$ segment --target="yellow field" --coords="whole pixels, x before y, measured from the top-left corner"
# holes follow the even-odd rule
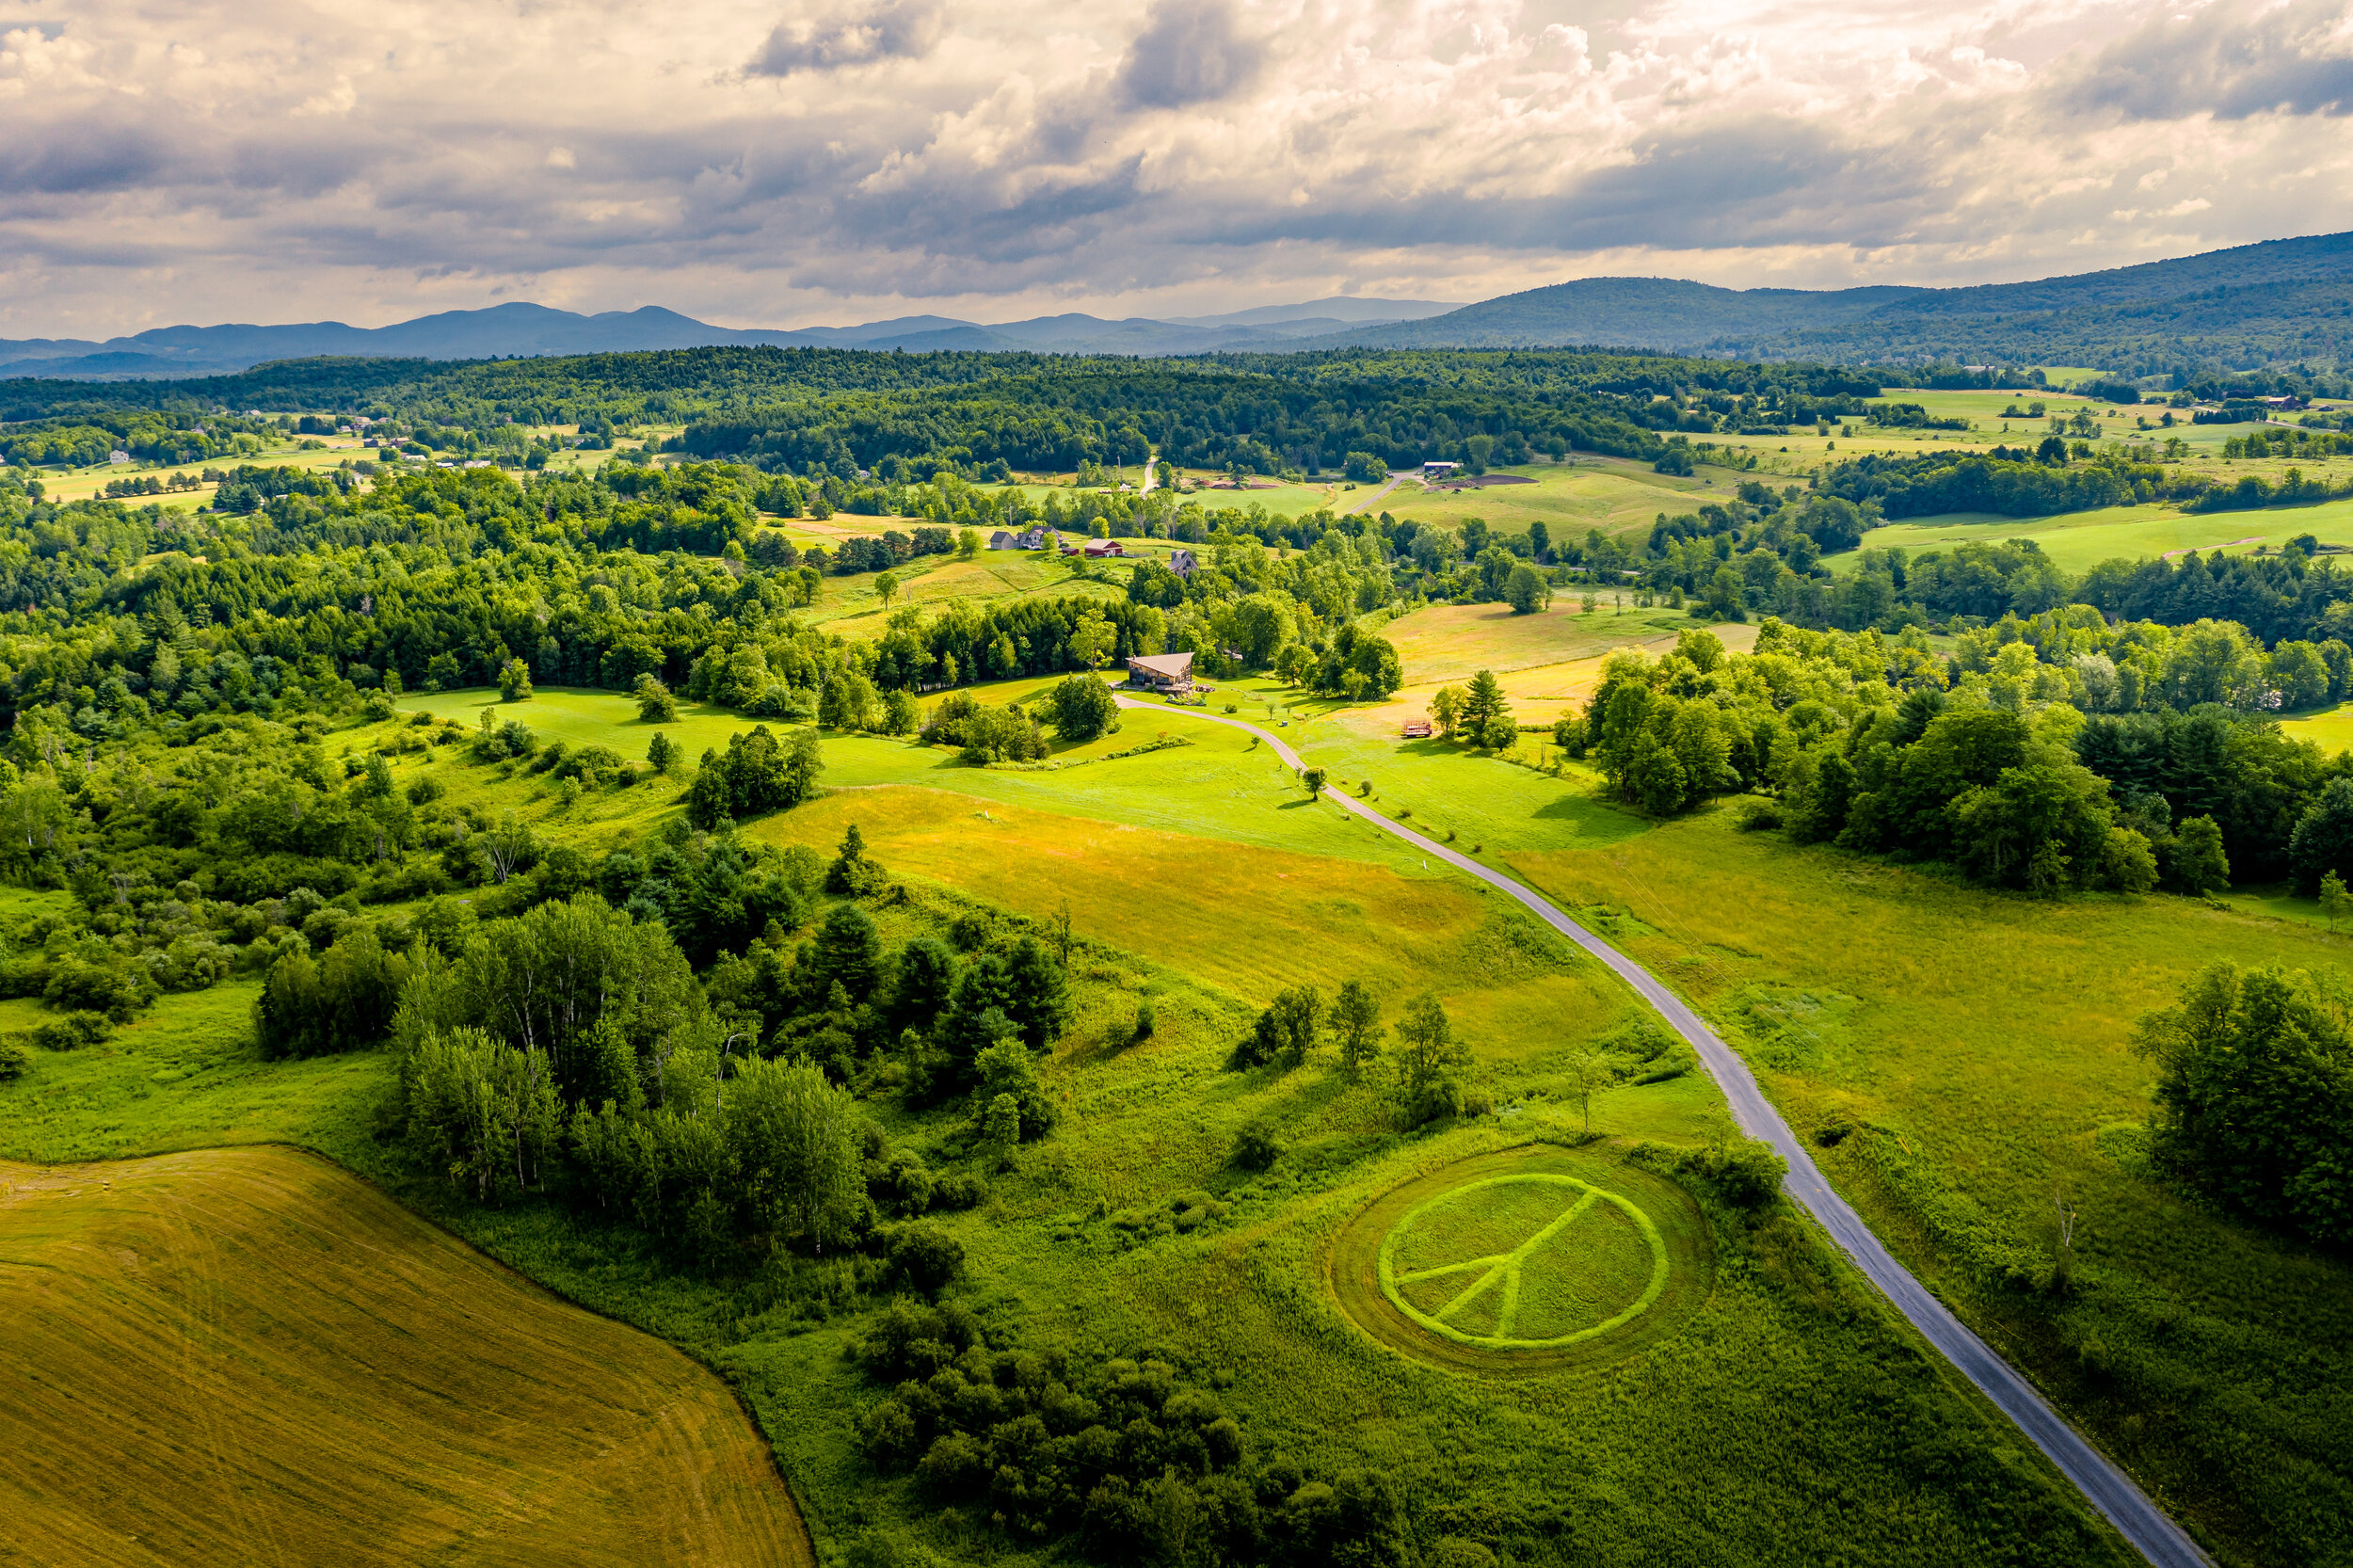
[[[1333,990],[1348,979],[1365,979],[1394,1006],[1422,990],[1436,992],[1490,1072],[1555,1049],[1563,1038],[1589,1036],[1628,1009],[1625,997],[1594,964],[1578,964],[1569,972],[1538,972],[1502,937],[1504,901],[1457,877],[1402,872],[1367,861],[1225,842],[1016,807],[941,790],[892,786],[838,791],[789,812],[755,821],[744,831],[774,843],[802,843],[829,853],[855,822],[873,856],[892,873],[935,882],[1036,919],[1052,917],[1067,898],[1076,930],[1256,1001],[1300,983]]]
[[[1681,631],[1699,626],[1686,612],[1659,608],[1615,613],[1607,593],[1593,615],[1582,614],[1574,589],[1563,592],[1547,610],[1523,616],[1499,604],[1430,606],[1392,622],[1383,632],[1398,648],[1407,681],[1388,704],[1343,710],[1339,722],[1359,732],[1394,734],[1403,719],[1426,717],[1432,698],[1442,685],[1463,681],[1480,668],[1493,669],[1520,723],[1548,723],[1590,696],[1607,655],[1623,648],[1639,648],[1656,655],[1671,649]],[[1756,624],[1718,623],[1706,627],[1733,651],[1750,651],[1758,633]]]
[[[172,1155],[116,1164],[44,1168],[0,1163],[0,1472],[7,1559],[60,1567],[136,1564],[812,1564],[813,1549],[762,1442],[720,1382],[658,1340],[555,1301],[322,1160],[267,1147]]]

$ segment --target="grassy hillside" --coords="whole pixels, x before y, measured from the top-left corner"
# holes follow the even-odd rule
[[[9,1326],[0,1343],[0,1500],[11,1559],[57,1566],[193,1563],[812,1564],[808,1540],[761,1443],[723,1384],[674,1349],[547,1296],[340,1169],[292,1149],[247,1147],[92,1166],[0,1165],[0,1315]]]
[[[2126,1048],[2133,1020],[2172,1001],[2185,979],[2212,961],[2342,970],[2353,948],[2313,925],[2217,911],[2184,899],[2035,901],[1964,888],[1938,876],[1731,830],[1728,811],[1662,826],[1609,852],[1512,855],[1509,864],[1559,901],[1621,904],[1641,922],[1621,939],[1703,1007],[1741,1048],[1796,1128],[1824,1133],[1823,1165],[1893,1246],[2145,1480],[2234,1538],[2233,1561],[2345,1563],[2353,1531],[2353,1438],[2342,1417],[2353,1401],[2353,1270],[2217,1218],[2153,1178],[2142,1130],[2154,1070]],[[2060,1297],[1998,1284],[1993,1276],[2016,1259],[2045,1272],[2056,1256],[2055,1197],[2080,1208],[2075,1290]]]
[[[1257,1455],[1379,1471],[1407,1504],[1413,1561],[1476,1541],[1523,1562],[1652,1563],[1666,1545],[1696,1561],[1781,1563],[1793,1552],[1862,1563],[2118,1562],[2114,1544],[2071,1495],[1791,1219],[1745,1216],[1625,1163],[1635,1140],[1704,1146],[1728,1128],[1713,1087],[1689,1072],[1602,1093],[1577,1178],[1629,1199],[1673,1239],[1669,1279],[1625,1339],[1568,1360],[1465,1376],[1367,1334],[1342,1299],[1335,1250],[1353,1216],[1411,1182],[1442,1196],[1489,1169],[1454,1173],[1459,1161],[1578,1133],[1563,1062],[1578,1044],[1622,1036],[1641,1015],[1606,972],[1464,880],[1401,863],[1273,777],[1239,739],[1043,773],[952,768],[905,743],[831,740],[832,781],[900,762],[933,772],[926,786],[846,787],[748,830],[771,840],[827,845],[854,820],[907,898],[870,905],[887,943],[948,926],[978,896],[1016,921],[1073,912],[1075,1019],[1042,1069],[1062,1125],[996,1175],[966,1144],[963,1110],[911,1112],[879,1092],[866,1105],[891,1144],[987,1179],[981,1208],[934,1219],[965,1247],[968,1278],[952,1292],[1007,1343],[1048,1355],[1156,1351],[1216,1391]],[[320,1148],[554,1289],[694,1349],[732,1378],[760,1418],[825,1552],[877,1535],[963,1561],[1046,1559],[870,1464],[856,1447],[856,1411],[879,1393],[841,1353],[881,1306],[851,1261],[782,1258],[744,1278],[679,1269],[631,1233],[541,1197],[489,1210],[463,1206],[374,1132],[392,1065],[382,1052],[264,1064],[231,1025],[249,991],[168,998],[145,1024],[79,1052],[39,1052],[29,1079],[0,1093],[0,1149],[18,1156],[136,1151],[204,1138],[279,1137]],[[1352,1080],[1324,1053],[1298,1069],[1224,1070],[1233,1042],[1275,988],[1367,979],[1391,1009],[1421,988],[1442,998],[1475,1054],[1474,1082],[1496,1112],[1416,1136],[1395,1132],[1376,1079]],[[551,833],[586,848],[621,841],[670,809],[666,785],[609,792],[566,815],[531,782],[477,763],[404,757],[449,781],[450,798],[519,805]],[[1638,1244],[1605,1225],[1528,1276],[1529,1322],[1590,1325],[1641,1299]],[[1558,816],[1559,786],[1529,770],[1435,754],[1417,760],[1433,797],[1448,780],[1489,787],[1479,808],[1537,845],[1581,842],[1579,823],[1641,825],[1593,802]],[[1271,1128],[1283,1151],[1263,1174],[1234,1162],[1235,1135],[1252,1122]],[[553,693],[542,725],[592,739],[594,720]],[[1189,780],[1116,772],[1167,757],[1196,770]],[[1578,1256],[1603,1272],[1602,1298],[1576,1284]],[[1158,1023],[1139,1041],[1135,1019],[1147,1001]],[[1187,825],[1138,825],[1151,810]]]

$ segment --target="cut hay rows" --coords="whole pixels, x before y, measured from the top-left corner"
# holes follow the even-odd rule
[[[760,1439],[723,1384],[672,1348],[548,1296],[323,1160],[280,1147],[176,1154],[119,1164],[0,1170],[0,1510],[10,1560],[61,1567],[152,1563],[325,1564],[809,1564],[807,1535]]]

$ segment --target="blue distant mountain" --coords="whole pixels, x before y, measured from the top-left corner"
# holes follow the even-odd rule
[[[719,328],[659,307],[585,315],[524,302],[438,313],[379,328],[360,328],[335,322],[278,326],[230,325],[156,328],[102,343],[69,339],[0,340],[0,376],[82,378],[173,377],[232,373],[266,361],[328,356],[471,360],[729,345],[806,345],[883,350],[1029,350],[1064,353],[1151,355],[1279,348],[1305,335],[1327,335],[1368,321],[1391,321],[1454,309],[1448,303],[1330,298],[1294,307],[1268,307],[1226,316],[1168,322],[1141,318],[1112,321],[1074,313],[985,326],[942,316],[920,315],[848,327],[776,330]]]

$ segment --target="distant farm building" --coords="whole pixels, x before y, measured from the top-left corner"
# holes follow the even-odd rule
[[[1129,685],[1160,691],[1178,692],[1188,691],[1193,687],[1192,670],[1194,655],[1191,650],[1179,653],[1132,656],[1127,661]]]
[[[1458,462],[1447,461],[1429,461],[1422,464],[1422,474],[1427,479],[1433,479],[1449,477],[1458,472],[1461,466]]]
[[[1120,540],[1110,538],[1096,538],[1086,541],[1083,548],[1087,558],[1125,557],[1128,553]]]
[[[1188,579],[1198,569],[1198,564],[1193,552],[1186,549],[1178,549],[1172,552],[1168,564],[1169,569],[1180,577]]]

